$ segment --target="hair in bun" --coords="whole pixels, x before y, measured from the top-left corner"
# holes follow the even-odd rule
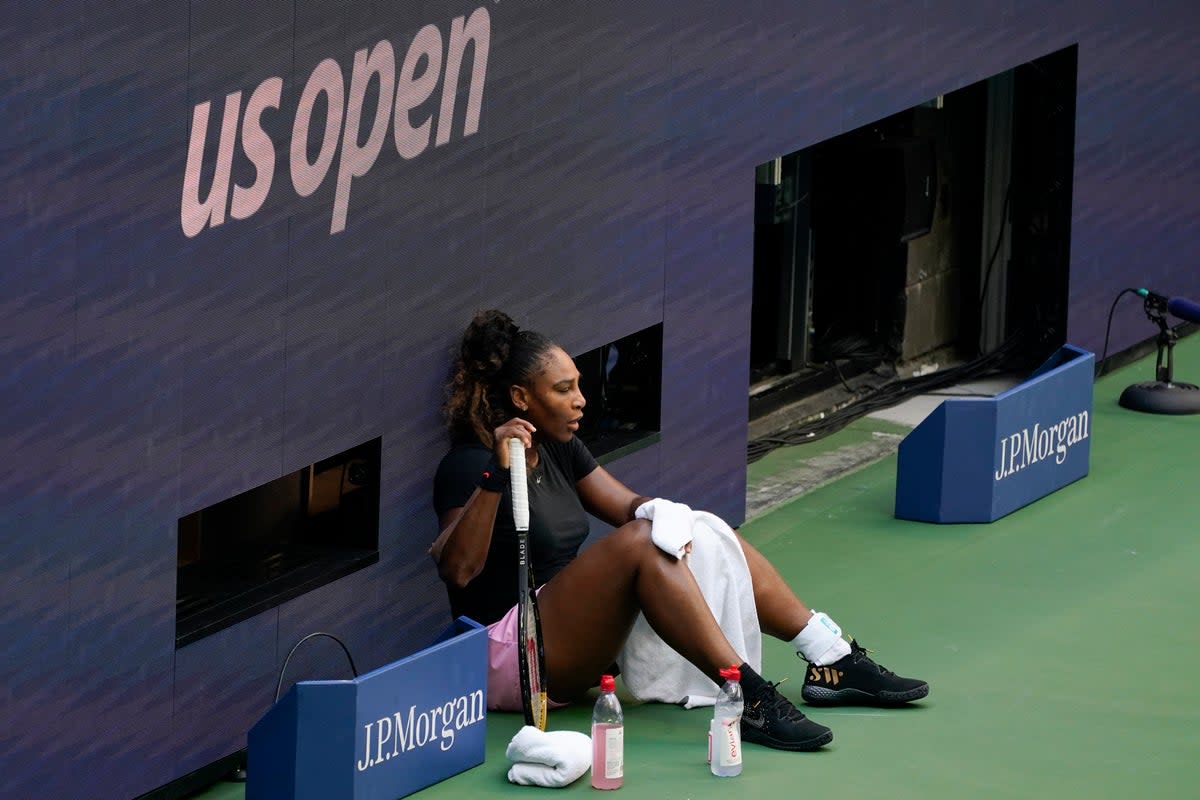
[[[549,339],[537,332],[522,329],[504,312],[492,309],[477,312],[463,335],[453,373],[447,388],[447,398],[443,411],[452,434],[456,438],[475,438],[491,448],[493,429],[515,414],[510,402],[509,389],[514,384],[527,384],[540,370],[547,353],[554,345]]]

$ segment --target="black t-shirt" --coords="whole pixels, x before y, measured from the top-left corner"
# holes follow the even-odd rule
[[[588,518],[576,490],[576,483],[596,468],[596,461],[581,441],[574,437],[568,443],[539,443],[539,464],[530,474],[528,483],[530,514],[529,535],[531,564],[538,586],[546,583],[574,558],[589,532]],[[483,570],[463,589],[447,586],[453,616],[465,615],[485,625],[491,624],[503,616],[517,601],[517,546],[509,491],[506,486],[500,501],[488,554]],[[478,442],[456,446],[443,457],[436,474],[434,486],[434,507],[439,516],[449,509],[463,506],[477,487],[480,476],[491,456],[491,451]]]

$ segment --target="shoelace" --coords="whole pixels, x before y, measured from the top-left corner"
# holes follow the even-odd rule
[[[873,660],[869,655],[872,651],[862,646],[856,641],[851,639],[850,643],[851,647],[851,658],[856,663],[860,662],[865,659],[867,661],[878,670],[880,674],[887,676],[895,676],[894,672],[884,667]]]
[[[767,681],[759,693],[751,707],[755,711],[760,711],[772,710],[778,712],[780,717],[795,721],[804,719],[804,715],[783,695],[778,691],[777,687],[787,680],[786,678],[778,682]]]

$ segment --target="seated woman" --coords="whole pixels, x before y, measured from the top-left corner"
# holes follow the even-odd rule
[[[503,710],[521,710],[516,650],[516,533],[507,496],[509,456],[506,441],[515,436],[525,445],[529,479],[530,545],[534,573],[541,583],[538,596],[546,664],[546,683],[553,701],[569,701],[589,690],[617,658],[639,612],[668,645],[718,683],[720,668],[740,664],[746,702],[742,730],[744,740],[783,750],[813,750],[832,741],[832,731],[804,716],[776,687],[744,663],[715,620],[685,560],[666,555],[651,540],[651,523],[634,515],[638,507],[652,498],[637,494],[600,467],[576,435],[585,405],[576,367],[567,353],[541,334],[519,328],[506,314],[493,310],[478,313],[465,332],[444,410],[454,443],[437,470],[433,497],[441,531],[430,551],[447,586],[453,615],[466,615],[489,627],[489,706]],[[844,640],[831,618],[804,605],[765,557],[739,537],[748,564],[760,629],[795,646],[799,655],[810,663],[801,695],[810,704],[858,703],[895,706],[927,696],[929,689],[924,681],[900,677],[876,664],[859,645]],[[588,512],[616,528],[580,553],[579,548],[589,533]]]

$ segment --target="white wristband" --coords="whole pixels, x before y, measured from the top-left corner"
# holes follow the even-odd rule
[[[847,642],[841,638],[841,629],[825,612],[814,612],[808,623],[791,642],[803,658],[815,665],[824,665],[832,663],[849,654],[850,648]]]

